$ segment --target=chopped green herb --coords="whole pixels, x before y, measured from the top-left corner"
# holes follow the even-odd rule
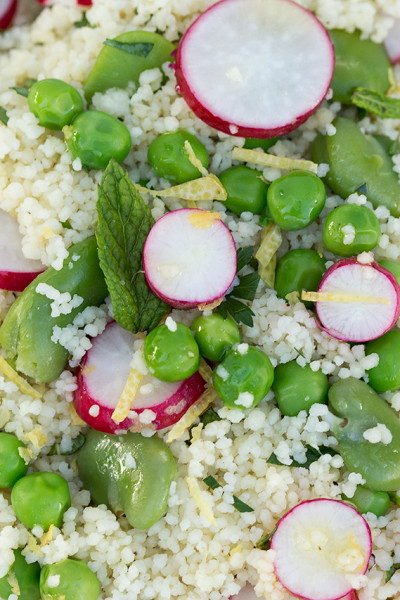
[[[250,264],[251,261],[253,256],[254,250],[255,249],[251,246],[247,246],[249,247],[239,248],[237,251],[237,273],[241,271],[246,265]]]
[[[254,299],[260,278],[256,270],[245,275],[239,276],[239,284],[233,288],[231,292],[225,296],[224,300],[218,308],[218,312],[225,318],[229,315],[238,323],[242,323],[248,326],[253,326],[253,320],[254,312],[244,303],[237,299],[239,298],[250,301]],[[250,246],[249,247],[241,248],[237,251],[237,274],[246,266],[253,266],[253,254],[254,248]]]
[[[80,28],[87,27],[94,28],[97,26],[95,25],[91,25],[88,20],[86,14],[87,11],[83,11],[82,16],[82,18],[78,21],[77,21],[72,24],[76,27],[74,28]]]
[[[11,87],[10,89],[12,89],[18,93],[16,94],[22,95],[20,96],[28,97],[29,91],[32,86],[36,81],[36,79],[28,78],[27,78],[23,84],[22,86]]]
[[[387,118],[400,119],[400,99],[388,97],[378,92],[364,88],[356,88],[356,89],[351,98],[353,104],[358,107],[381,118]]]
[[[134,42],[136,43],[123,42],[111,39],[106,39],[103,43],[108,46],[121,50],[130,54],[144,58],[150,53],[154,46],[154,43]]]
[[[5,125],[7,125],[9,118],[6,111],[3,107],[0,106],[0,121]]]
[[[298,467],[309,469],[310,465],[318,460],[321,456],[325,454],[329,454],[332,456],[338,454],[336,450],[326,446],[320,446],[319,448],[315,448],[309,445],[306,445],[307,450],[306,455],[306,460],[303,464],[293,460],[290,465],[284,465],[276,456],[273,452],[267,460],[267,462],[271,464],[287,466],[291,468],[300,468]]]
[[[302,357],[305,358],[302,352],[300,351],[295,347],[292,348]]]
[[[70,220],[66,220],[66,221],[61,222],[62,227],[66,229],[72,229],[72,227],[69,221]]]
[[[201,415],[199,419],[202,424],[207,425],[212,422],[216,421],[220,421],[221,419],[215,410],[211,407],[210,407]]]
[[[240,513],[247,512],[252,512],[255,510],[239,499],[237,496],[233,495],[233,505]],[[213,490],[222,487],[220,483],[212,476],[209,476],[202,480],[209,488]]]
[[[218,488],[222,487],[214,477],[210,475],[210,476],[207,477],[203,479],[203,481],[207,486],[213,490]]]
[[[391,579],[396,571],[400,569],[400,563],[394,563],[390,568],[387,572],[386,570],[385,583],[386,583]]]
[[[244,303],[228,295],[218,308],[218,312],[225,318],[229,315],[238,323],[242,323],[250,327],[254,326],[253,325],[253,320],[254,312]]]
[[[248,300],[254,300],[254,299],[260,279],[260,275],[255,271],[242,276],[239,279],[239,283],[232,291],[232,295],[237,298]]]
[[[134,333],[154,329],[168,309],[167,305],[157,298],[148,288],[143,271],[142,262],[143,247],[148,234],[154,222],[150,210],[146,205],[130,180],[127,173],[112,158],[105,171],[98,192],[97,210],[98,216],[97,237],[100,263],[111,296],[115,319],[122,327]]]
[[[56,455],[71,455],[78,451],[83,445],[85,441],[85,437],[83,434],[79,434],[77,437],[72,440],[72,446],[70,450],[66,451],[61,451],[60,444],[54,444],[50,450],[48,454],[49,456]]]
[[[262,550],[269,550],[272,537],[274,534],[276,530],[276,528],[275,527],[272,531],[264,536],[256,543],[256,547]]]

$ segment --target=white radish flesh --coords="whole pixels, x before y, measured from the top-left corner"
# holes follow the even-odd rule
[[[191,308],[203,304],[210,304],[222,298],[233,281],[236,271],[236,250],[232,235],[227,227],[221,222],[219,214],[197,209],[182,209],[168,213],[156,222],[146,239],[143,255],[143,264],[147,281],[153,292],[170,305],[179,308]]]
[[[396,18],[398,19],[394,19],[394,23],[387,36],[384,42],[385,47],[391,61],[394,64],[400,61],[400,18]]]
[[[14,291],[21,291],[41,272],[45,270],[45,266],[39,261],[26,258],[23,254],[22,249],[22,238],[16,220],[6,212],[0,209],[0,289],[4,289]]]
[[[140,420],[141,414],[147,409],[152,411],[155,416],[147,425],[153,428],[161,429],[172,425],[180,419],[186,411],[200,396],[204,390],[204,381],[198,372],[185,380],[172,383],[163,382],[149,375],[145,375],[131,408],[137,416],[128,417],[121,422],[115,422],[112,417],[130,373],[135,338],[133,334],[120,327],[117,323],[113,322],[108,325],[102,334],[93,339],[92,348],[86,353],[83,363],[77,373],[78,388],[74,395],[74,406],[79,416],[94,429],[110,433],[125,431],[131,428],[139,430],[146,426],[146,421]]]
[[[311,600],[336,600],[352,593],[351,577],[365,573],[371,554],[372,544],[370,530],[365,520],[355,508],[339,500],[317,499],[303,502],[296,506],[279,521],[271,542],[271,548],[275,551],[274,562],[275,572],[282,585],[295,595]]]
[[[327,94],[334,70],[334,50],[326,30],[313,14],[290,0],[222,0],[209,8],[193,23],[180,41],[176,56],[175,67],[178,84],[177,89],[197,116],[211,126],[228,134],[246,137],[266,138],[285,134],[299,126],[317,109]]]
[[[364,254],[359,257],[340,260],[330,267],[323,277],[318,288],[318,292],[333,293],[364,297],[366,301],[358,302],[344,302],[316,301],[316,310],[322,328],[335,338],[355,342],[364,342],[381,336],[395,324],[400,314],[400,287],[395,277],[388,271],[373,261],[369,264],[360,262]]]
[[[17,0],[0,0],[0,30],[4,30],[9,26],[16,11],[17,5]]]

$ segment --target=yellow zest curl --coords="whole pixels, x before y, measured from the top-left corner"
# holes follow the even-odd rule
[[[301,159],[296,159],[277,156],[260,151],[247,149],[238,147],[235,147],[232,152],[232,158],[238,160],[264,166],[277,168],[291,171],[292,170],[305,170],[317,174],[318,170],[318,165],[312,161]]]

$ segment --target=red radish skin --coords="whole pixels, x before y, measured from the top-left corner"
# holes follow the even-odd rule
[[[218,217],[207,225],[201,224],[202,217],[207,219],[207,215],[214,214],[198,209],[180,209],[168,213],[158,220],[152,228],[145,242],[143,254],[143,264],[147,282],[154,293],[168,304],[177,308],[189,309],[204,304],[211,304],[222,298],[234,280],[236,272],[236,250],[232,234]]]
[[[400,62],[400,18],[396,18],[398,19],[394,19],[394,23],[387,36],[384,42],[385,47],[390,59],[393,65]]]
[[[323,101],[329,89],[334,67],[334,50],[326,30],[314,15],[291,0],[222,0],[209,8],[191,25],[182,38],[178,46],[175,63],[178,91],[196,115],[210,126],[227,134],[246,137],[265,138],[284,135],[295,129],[309,117]]]
[[[28,259],[22,254],[22,238],[16,220],[6,212],[0,209],[0,289],[15,291],[23,291],[28,284],[35,279],[37,275],[45,270],[45,266],[40,261]]]
[[[17,0],[0,0],[0,30],[4,30],[10,25],[17,8]]]
[[[156,416],[149,426],[157,430],[171,426],[180,419],[190,406],[198,399],[205,389],[205,382],[198,372],[185,380],[172,383],[161,382],[150,375],[143,377],[142,385],[152,384],[156,386],[154,393],[142,395],[139,390],[132,408],[139,417],[128,418],[117,424],[111,417],[120,397],[129,374],[135,336],[122,328],[117,323],[111,322],[102,333],[94,339],[92,348],[86,353],[82,364],[77,371],[77,389],[74,394],[74,407],[79,416],[93,429],[109,433],[121,433],[129,429],[140,430],[145,426],[139,419],[140,414],[147,409],[152,410]]]
[[[92,0],[77,0],[77,4],[83,6],[92,6]],[[38,0],[39,3],[46,6],[50,6],[52,4],[52,0]]]
[[[373,260],[370,264],[359,263],[359,256],[338,261],[328,269],[322,278],[318,288],[318,292],[354,294],[386,298],[390,304],[329,302],[316,301],[316,310],[321,328],[333,337],[341,340],[360,343],[375,339],[381,336],[394,326],[400,315],[400,287],[394,275]]]
[[[293,595],[308,600],[357,600],[356,595],[349,580],[349,576],[364,574],[367,570],[372,551],[372,539],[370,529],[366,521],[353,506],[339,500],[319,498],[302,502],[293,508],[278,522],[276,530],[271,539],[271,549],[275,552],[274,561],[275,572],[281,584]],[[354,566],[345,565],[346,558],[343,553],[350,550],[349,559],[354,561]]]

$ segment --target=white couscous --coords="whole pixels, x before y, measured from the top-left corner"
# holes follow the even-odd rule
[[[348,471],[339,453],[324,453],[306,468],[291,465],[305,462],[308,446],[338,448],[327,405],[318,403],[294,416],[282,416],[272,390],[254,409],[242,410],[254,402],[248,391],[241,392],[241,408],[229,408],[217,398],[212,406],[220,419],[205,424],[195,420],[194,427],[169,443],[178,471],[170,487],[166,514],[147,530],[132,528],[123,514],[117,516],[103,504],[95,505],[79,478],[71,441],[88,430],[71,403],[78,384],[74,372],[96,337],[114,317],[109,296],[101,306],[87,306],[68,327],[54,327],[52,340],[66,348],[70,356],[66,369],[53,382],[35,385],[38,398],[23,392],[11,378],[0,373],[0,431],[16,435],[25,445],[29,472],[55,472],[67,480],[73,505],[64,513],[63,524],[47,533],[39,525],[29,529],[15,517],[8,489],[0,491],[0,579],[7,575],[14,560],[13,549],[21,548],[28,563],[51,564],[70,557],[84,560],[99,580],[102,600],[228,600],[249,582],[264,600],[288,600],[293,597],[275,577],[273,551],[256,548],[260,538],[273,531],[279,519],[299,502],[316,498],[352,498],[357,486],[365,482],[360,473]],[[91,7],[78,6],[74,0],[57,0],[27,16],[35,0],[24,0],[13,26],[0,35],[0,106],[6,110],[8,121],[0,124],[0,208],[18,220],[24,256],[60,271],[70,246],[94,234],[97,226],[96,203],[103,170],[85,170],[66,148],[62,133],[44,128],[29,109],[27,99],[12,89],[31,79],[57,78],[73,85],[83,97],[83,86],[104,41],[135,29],[156,32],[176,44],[196,17],[215,2],[208,0],[94,0]],[[159,135],[183,128],[202,141],[210,156],[209,172],[217,175],[238,162],[232,160],[232,148],[244,145],[245,139],[218,132],[197,118],[176,90],[175,72],[167,64],[141,72],[139,84],[94,94],[91,108],[113,115],[127,127],[133,143],[122,165],[133,182],[158,190],[172,185],[152,171],[147,158],[148,145]],[[368,381],[368,370],[378,365],[377,353],[366,354],[364,344],[352,344],[329,336],[315,323],[315,314],[300,301],[286,301],[261,280],[252,304],[253,326],[241,325],[238,353],[246,354],[247,344],[262,349],[274,366],[292,361],[327,375],[330,383],[351,377]],[[400,599],[400,509],[393,501],[385,516],[364,515],[371,529],[373,548],[368,570],[351,580],[360,600]],[[297,0],[329,29],[360,30],[363,37],[382,43],[396,18],[400,20],[400,0]],[[318,133],[335,136],[334,118],[344,109],[338,101],[325,100],[315,113],[297,129],[277,141],[268,152],[280,157],[310,159],[311,144]],[[326,203],[319,217],[305,229],[284,232],[277,259],[291,249],[322,249],[322,220],[332,209],[345,203],[374,208],[363,193],[352,193],[345,200],[328,189]],[[257,215],[245,211],[238,217],[220,202],[203,201],[198,207],[219,212],[232,234],[237,248],[260,245],[264,230]],[[400,220],[382,206],[372,209],[380,224],[381,237],[374,251],[375,259],[400,260]],[[37,293],[52,300],[53,317],[80,307],[81,298],[39,283]],[[380,119],[366,113],[359,124],[363,132],[400,139],[400,119]],[[155,221],[172,210],[188,206],[183,199],[143,195]],[[362,434],[369,444],[391,444],[392,434],[384,424],[377,423]],[[191,324],[200,311],[173,309],[165,325],[173,333],[177,323]],[[17,295],[0,289],[0,321],[4,320]],[[287,172],[275,167],[257,167],[269,183]],[[390,391],[382,395],[394,411],[400,413],[400,391]],[[152,436],[152,415],[145,411],[141,416],[144,435]],[[351,224],[343,229],[345,246],[353,244],[356,230]],[[235,497],[254,510],[241,513],[235,506]],[[222,485],[213,489],[202,483],[210,475]],[[400,154],[393,154],[393,170],[400,174]],[[220,364],[217,375],[224,381],[230,374]],[[327,268],[336,260],[332,253],[324,252]],[[51,575],[47,585],[57,587],[60,576]],[[6,600],[18,600],[18,589],[14,588]],[[170,429],[155,433],[166,441]],[[90,409],[93,419],[100,414],[95,404]],[[399,66],[393,68],[395,80],[400,83]],[[268,461],[274,452],[276,465]],[[193,491],[200,489],[201,502]],[[83,10],[87,21],[81,27]],[[319,165],[322,176],[327,165]]]

